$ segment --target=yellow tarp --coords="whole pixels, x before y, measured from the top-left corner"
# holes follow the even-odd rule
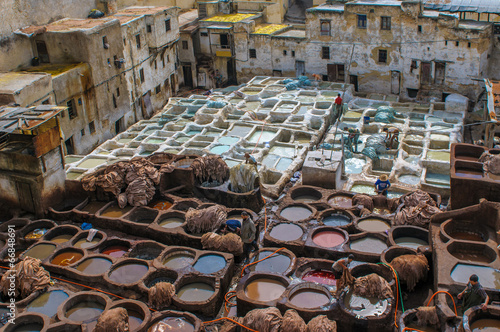
[[[241,21],[250,17],[254,16],[256,14],[227,14],[225,15],[220,15],[214,16],[210,18],[205,19],[202,21],[213,22],[222,22],[233,23]]]
[[[287,27],[288,27],[288,25],[282,24],[270,24],[266,25],[258,25],[253,33],[258,34],[272,34]]]

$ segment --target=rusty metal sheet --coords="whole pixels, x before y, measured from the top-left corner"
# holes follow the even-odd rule
[[[58,127],[54,127],[34,137],[33,140],[35,151],[36,157],[40,157],[60,145],[60,138],[59,131]]]

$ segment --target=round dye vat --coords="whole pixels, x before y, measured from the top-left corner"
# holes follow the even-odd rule
[[[306,281],[313,282],[325,285],[332,286],[336,285],[336,280],[334,275],[332,272],[323,270],[314,270],[307,272],[302,278],[302,280]]]
[[[112,257],[118,258],[123,256],[124,254],[128,252],[129,248],[128,248],[124,246],[110,246],[103,250],[102,253],[108,255]]]
[[[86,238],[82,238],[76,242],[73,246],[77,248],[80,248],[85,249],[96,245],[103,239],[99,236],[95,236],[91,241],[87,241],[87,239]]]
[[[130,263],[119,266],[110,272],[109,279],[117,283],[132,284],[140,280],[148,271],[148,266],[144,264]]]
[[[170,217],[172,218],[167,218],[162,220],[159,222],[159,226],[166,228],[175,228],[180,226],[184,223],[184,219],[179,217]]]
[[[500,271],[494,269],[490,267],[481,266],[477,265],[471,265],[458,263],[454,268],[451,273],[451,277],[454,281],[459,282],[466,284],[468,283],[470,275],[475,274],[479,277],[479,281],[483,287],[498,289],[500,288]]]
[[[177,292],[177,296],[178,296],[180,300],[187,302],[202,302],[207,300],[213,295],[215,291],[213,287],[205,283],[198,282],[196,283],[192,283],[185,285]]]
[[[42,330],[44,326],[42,324],[36,323],[30,323],[28,324],[21,325],[17,327],[16,327],[11,331],[15,332],[38,332]]]
[[[101,214],[101,216],[111,218],[119,218],[130,211],[133,207],[131,206],[126,206],[126,207],[122,209],[118,206],[114,205],[105,209]]]
[[[311,216],[312,215],[312,211],[305,207],[299,206],[293,206],[285,208],[281,211],[280,215],[284,218],[291,221],[297,221],[305,219]]]
[[[454,239],[470,241],[484,242],[482,236],[476,233],[461,231],[454,231],[450,234]]]
[[[334,207],[347,208],[351,208],[352,206],[352,198],[349,196],[343,195],[340,195],[330,198],[328,201],[329,204]]]
[[[25,235],[24,239],[40,239],[48,230],[45,228],[39,228],[41,229],[36,229],[32,231]]]
[[[220,255],[212,254],[204,255],[200,257],[194,265],[194,269],[202,273],[207,274],[211,274],[219,271],[223,269],[226,265],[226,261],[224,257]]]
[[[173,204],[171,202],[167,201],[155,201],[147,205],[150,207],[157,210],[167,210],[171,208]]]
[[[299,202],[308,203],[314,202],[320,199],[321,197],[317,198],[319,197],[312,195],[300,195],[302,196],[295,197],[294,200],[295,201]]]
[[[347,309],[351,311],[356,315],[363,317],[378,316],[382,314],[386,310],[388,303],[387,299],[382,300],[372,297],[361,297],[353,294],[349,291],[344,298],[344,304]]]
[[[282,295],[286,288],[282,283],[276,280],[270,279],[262,278],[260,279],[256,279],[251,282],[246,286],[245,291],[246,296],[251,299],[255,301],[264,301],[262,302],[272,301],[278,299]]]
[[[54,257],[51,262],[52,264],[61,266],[65,266],[73,264],[80,260],[83,256],[84,255],[79,252],[75,251],[66,251]]]
[[[69,296],[67,293],[61,290],[57,290],[44,293],[31,302],[26,308],[26,311],[30,312],[34,312],[38,313],[43,314],[49,317],[53,317],[57,312],[59,305],[63,303]]]
[[[253,265],[249,266],[250,271],[269,272],[280,273],[284,273],[289,267],[291,263],[291,258],[285,255],[279,253],[275,253],[270,257],[260,262]],[[274,252],[271,251],[262,251],[252,259],[252,262],[257,261],[269,256]]]
[[[72,307],[65,313],[65,317],[71,320],[76,322],[85,321],[90,321],[97,318],[104,310],[105,306],[100,303],[96,302],[84,301],[86,302],[80,302]]]
[[[352,241],[350,245],[350,248],[357,251],[377,254],[381,254],[383,250],[384,250],[388,247],[386,243],[383,241],[377,238],[371,237],[366,237],[364,238]]]
[[[136,311],[131,310],[127,310],[128,314],[129,327],[129,331],[138,331],[139,326],[143,323],[144,315]]]
[[[472,332],[496,332],[500,331],[500,320],[496,319],[481,319],[472,323],[470,327],[471,327]]]
[[[364,231],[369,232],[383,232],[387,230],[391,227],[387,222],[381,219],[375,218],[369,218],[361,220],[358,223],[358,227]]]
[[[66,234],[61,234],[63,235],[56,236],[49,240],[49,241],[57,243],[64,243],[70,240],[73,236],[74,235]]]
[[[420,238],[410,237],[400,237],[395,239],[394,238],[395,243],[400,246],[416,249],[421,246],[425,246],[428,245],[428,242],[424,240],[418,239]]]
[[[98,275],[102,274],[107,271],[112,264],[113,263],[109,260],[104,258],[95,257],[93,258],[86,259],[76,267],[77,270],[82,272],[83,274],[92,275]]]
[[[347,225],[351,223],[351,219],[348,217],[342,214],[333,214],[331,215],[325,216],[323,219],[323,223],[328,226],[338,227],[339,226],[343,226]]]
[[[312,239],[315,244],[320,246],[329,248],[338,246],[344,242],[345,238],[343,234],[339,232],[333,231],[328,231],[321,231],[315,234]]]
[[[196,327],[184,318],[180,317],[167,317],[151,326],[148,330],[148,332],[164,332],[168,331],[177,332],[194,332]]]
[[[318,290],[312,289],[302,289],[292,294],[290,298],[290,303],[300,308],[316,308],[321,307],[330,303],[329,297],[324,293]]]
[[[297,240],[301,238],[303,234],[303,231],[301,227],[297,225],[293,224],[279,224],[272,229],[270,233],[270,236],[278,240],[283,241],[292,241]]]
[[[168,268],[176,270],[184,268],[192,264],[194,257],[191,255],[184,253],[180,253],[178,254],[174,254],[167,257],[163,260],[163,265]]]
[[[51,244],[47,244],[43,243],[45,244],[38,244],[34,246],[30,249],[25,252],[22,256],[25,257],[30,256],[28,257],[36,258],[42,260],[46,259],[48,257],[53,253],[56,248],[56,245]]]

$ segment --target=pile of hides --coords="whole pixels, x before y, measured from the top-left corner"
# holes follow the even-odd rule
[[[242,255],[243,251],[243,243],[239,235],[233,233],[229,233],[224,235],[221,235],[211,232],[204,234],[201,239],[203,249],[212,250],[230,253],[236,256]]]
[[[199,234],[208,232],[212,232],[216,230],[226,221],[227,217],[227,213],[225,207],[218,205],[214,205],[204,209],[197,209],[189,208],[185,215],[187,224],[186,227],[189,232],[195,234]]]
[[[353,277],[348,269],[343,269],[343,272],[341,277],[337,285],[336,295],[339,296],[343,289],[347,286],[347,287],[351,287],[353,286],[356,279]]]
[[[148,299],[149,303],[153,308],[160,309],[165,308],[170,306],[172,298],[175,294],[175,287],[171,283],[165,282],[159,282],[149,289],[148,294]]]
[[[195,159],[191,165],[195,176],[200,183],[208,182],[209,183],[216,183],[221,184],[229,179],[230,169],[222,158],[218,155],[211,155]]]
[[[307,325],[307,327],[306,332],[336,332],[337,330],[337,325],[335,321],[332,321],[328,319],[326,315],[319,315],[312,319]],[[285,330],[282,331],[285,332]]]
[[[104,312],[99,318],[93,332],[129,332],[129,318],[128,313],[126,309],[121,307],[117,307]]]
[[[246,314],[243,320],[243,325],[260,332],[277,332],[281,331],[281,327],[283,318],[279,310],[275,307],[271,307],[267,308],[261,309],[256,309],[252,310]]]
[[[275,306],[263,309],[255,309],[249,312],[242,318],[235,317],[232,319],[249,328],[262,332],[337,332],[337,323],[328,319],[326,315],[320,315],[315,317],[306,325],[304,321],[295,310],[291,309],[287,310],[283,316]],[[220,332],[232,332],[243,331],[243,328],[239,329],[238,325],[229,321],[225,321],[220,330]]]
[[[388,282],[383,278],[375,273],[371,274],[357,278],[354,283],[354,289],[353,287],[354,294],[359,296],[366,297],[375,297],[381,299],[394,298],[393,293],[391,288]]]
[[[230,191],[237,193],[245,193],[251,191],[259,186],[259,175],[255,166],[251,164],[242,164],[233,166],[230,170]]]
[[[403,204],[400,209],[396,214],[394,218],[394,226],[403,225],[410,225],[428,228],[432,216],[441,212],[437,206],[435,201],[431,198],[429,194],[420,190],[418,190],[402,199]]]
[[[11,287],[11,280],[15,280],[15,297],[25,298],[34,292],[43,290],[50,285],[50,274],[41,265],[41,260],[29,257],[25,257],[23,260],[16,264],[14,268],[7,271],[2,277],[0,281],[0,287],[4,295],[7,296]],[[14,274],[14,278],[10,277]]]
[[[156,191],[155,185],[158,185],[160,181],[160,173],[153,163],[144,158],[136,157],[129,161],[121,161],[107,167],[102,171],[99,171],[86,176],[82,180],[83,189],[87,191],[95,191],[98,187],[107,192],[111,192],[117,197],[120,208],[124,208],[127,203],[133,206],[140,206],[147,205],[152,199]]]
[[[402,255],[397,257],[393,259],[390,265],[394,268],[398,275],[400,280],[406,284],[409,291],[412,291],[417,283],[422,280],[426,280],[429,269],[428,261],[424,255],[420,254],[414,255],[410,254],[408,255]]]
[[[306,325],[304,321],[299,315],[296,310],[290,309],[288,310],[287,310],[283,316],[283,320],[282,322],[281,329],[282,331],[293,332],[305,332],[306,330]]]
[[[377,110],[374,118],[374,122],[380,122],[384,123],[389,124],[393,122],[395,115],[395,109],[389,106],[379,106]]]
[[[483,169],[485,173],[491,173],[495,175],[500,175],[500,155],[493,155],[488,152],[484,152],[480,157],[478,161],[483,163]]]
[[[356,206],[361,205],[365,208],[371,211],[373,211],[374,207],[373,198],[368,195],[362,194],[358,194],[352,197],[352,206]]]
[[[416,308],[417,325],[420,326],[425,327],[432,326],[438,328],[439,331],[440,327],[440,323],[439,318],[437,314],[437,310],[435,306],[431,306],[429,307],[420,307]]]

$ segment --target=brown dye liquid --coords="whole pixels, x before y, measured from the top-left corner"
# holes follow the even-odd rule
[[[481,319],[472,323],[471,328],[472,332],[496,332],[500,331],[500,320],[498,319]]]
[[[74,235],[68,234],[64,234],[62,235],[56,236],[49,240],[49,241],[57,243],[64,243],[70,240],[73,236]]]
[[[480,179],[483,177],[483,173],[482,172],[466,170],[457,170],[455,173],[455,175],[460,177],[476,179]]]
[[[478,161],[478,157],[466,156],[462,156],[458,155],[460,156],[455,156],[456,158],[457,159],[469,161]]]
[[[133,207],[129,206],[125,207],[124,209],[120,209],[119,206],[114,205],[114,206],[109,207],[101,213],[101,216],[112,218],[119,218],[130,211]]]
[[[184,286],[178,291],[177,295],[182,301],[191,302],[202,302],[208,300],[212,296],[215,291],[213,287],[205,283],[194,283],[188,284]]]
[[[486,256],[480,253],[473,253],[459,252],[455,252],[451,254],[459,260],[467,261],[473,263],[485,263],[487,264],[491,262],[491,259],[490,259]]]
[[[280,282],[276,280],[264,278],[256,279],[249,283],[245,289],[245,293],[247,297],[253,300],[258,301],[264,301],[262,302],[272,301],[278,299],[282,295],[285,290],[285,286]]]
[[[331,206],[335,207],[348,208],[352,207],[352,198],[348,196],[344,196],[340,195],[341,196],[335,196],[331,198],[328,202]]]
[[[23,257],[27,257],[27,256],[38,259],[43,260],[50,256],[54,250],[55,250],[56,246],[51,244],[39,244],[34,246],[23,254]]]
[[[317,201],[317,200],[321,198],[316,197],[318,196],[308,195],[302,195],[295,198],[294,197],[294,201],[306,203],[309,203]]]
[[[64,266],[66,266],[75,263],[80,260],[83,256],[80,252],[71,251],[67,251],[58,255],[52,259],[51,263],[55,265]]]
[[[358,222],[358,227],[363,230],[369,232],[383,232],[389,229],[390,225],[386,222],[380,219],[374,218],[367,218],[369,219],[365,219]]]
[[[452,232],[451,235],[454,238],[459,240],[474,241],[483,242],[483,240],[481,236],[477,234],[463,231],[455,231],[457,232]]]
[[[331,301],[327,295],[320,291],[312,289],[303,289],[305,290],[300,290],[293,294],[290,299],[290,303],[300,308],[316,308],[321,307],[328,304]]]
[[[109,202],[104,202],[95,201],[88,203],[86,206],[81,209],[82,211],[87,212],[90,214],[94,214],[108,203]]]
[[[104,307],[101,303],[93,302],[80,302],[73,306],[66,312],[65,316],[69,319],[76,322],[83,321],[88,321],[98,317],[104,309]]]

